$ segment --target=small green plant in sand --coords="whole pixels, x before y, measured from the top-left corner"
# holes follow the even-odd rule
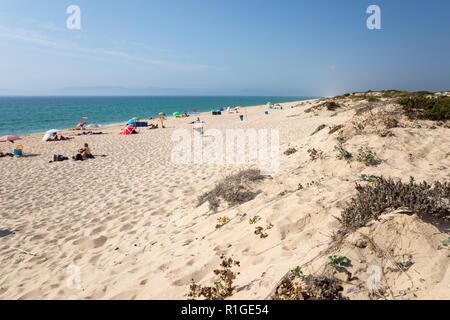
[[[363,174],[359,176],[361,180],[369,182],[374,183],[376,179],[379,179],[379,177],[374,175]]]
[[[445,246],[448,246],[450,243],[450,237],[445,238],[447,239],[442,240],[442,244]]]
[[[347,140],[347,138],[345,137],[339,136],[341,137],[337,137],[336,140],[337,140],[339,144],[344,144]]]
[[[214,286],[210,287],[203,287],[195,283],[193,278],[188,296],[194,300],[203,296],[206,300],[222,300],[232,295],[233,289],[233,282],[236,277],[240,272],[236,273],[232,270],[233,266],[235,267],[239,267],[241,262],[236,261],[231,258],[226,258],[223,256],[221,256],[222,262],[220,266],[223,268],[217,269],[213,271],[215,275],[220,277],[214,282]]]
[[[249,219],[249,223],[251,224],[255,224],[262,219],[261,218],[261,217],[257,215],[255,216],[254,217]]]
[[[377,135],[381,137],[389,137],[394,136],[393,132],[390,130],[386,129],[382,129],[377,131]]]
[[[283,192],[279,193],[279,196],[284,196],[290,193],[291,193],[295,192],[291,190],[284,190]]]
[[[305,277],[300,267],[301,266],[297,266],[296,268],[291,271],[295,277],[302,278],[304,278]]]
[[[341,268],[349,263],[349,259],[347,257],[343,256],[338,256],[334,255],[328,257],[328,264],[332,267],[336,268],[337,269]]]
[[[419,129],[422,128],[422,127],[418,121],[416,119],[414,122],[409,125],[409,127],[415,129],[415,128]]]
[[[358,154],[356,160],[363,163],[367,166],[374,165],[376,162],[375,153],[367,147],[365,147],[359,149]]]
[[[334,148],[337,153],[336,157],[340,160],[349,160],[352,158],[352,154],[344,148],[345,137],[338,137],[337,140],[338,140],[338,144]]]
[[[217,222],[216,228],[220,228],[229,222],[231,220],[226,216],[222,216],[224,217],[221,217],[217,219],[218,223]]]

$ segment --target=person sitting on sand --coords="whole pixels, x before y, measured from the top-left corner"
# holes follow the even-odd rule
[[[87,159],[94,158],[89,147],[88,143],[85,143],[83,148],[79,149],[77,155],[76,155],[72,158],[77,160],[79,159],[79,155],[80,153],[83,159]]]
[[[199,123],[205,123],[203,120],[202,122],[198,116],[197,119],[198,120],[191,122],[190,123],[190,124]]]
[[[55,133],[46,141],[58,141],[58,137],[56,133]]]

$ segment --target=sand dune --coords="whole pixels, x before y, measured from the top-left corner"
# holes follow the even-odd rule
[[[281,104],[284,110],[271,110],[267,116],[262,108],[254,107],[246,108],[247,119],[241,122],[236,114],[211,115],[201,114],[206,129],[217,129],[224,133],[229,128],[278,129],[280,139],[280,167],[278,172],[256,187],[262,191],[254,200],[231,208],[224,206],[216,213],[210,211],[207,204],[197,207],[197,197],[212,188],[218,180],[242,168],[255,167],[259,165],[191,164],[178,166],[171,161],[172,133],[179,128],[190,130],[192,118],[169,119],[166,123],[167,128],[155,130],[141,129],[139,135],[119,136],[121,125],[111,125],[101,129],[105,135],[77,136],[68,141],[42,143],[42,134],[34,134],[23,137],[24,152],[30,156],[18,159],[2,158],[0,162],[1,181],[0,188],[0,261],[0,299],[186,299],[191,279],[210,286],[216,278],[213,272],[220,262],[220,256],[224,254],[240,261],[240,274],[235,281],[234,299],[266,299],[285,273],[301,264],[305,273],[322,272],[328,256],[323,253],[330,245],[330,236],[340,227],[335,217],[339,216],[345,203],[355,192],[355,183],[363,173],[399,178],[406,181],[412,176],[419,180],[448,181],[450,177],[450,137],[448,127],[440,126],[432,130],[433,123],[422,121],[422,128],[414,128],[404,116],[398,116],[402,126],[391,129],[395,136],[382,138],[375,133],[382,126],[375,121],[378,109],[357,115],[358,102],[345,101],[346,107],[331,112],[323,108],[304,111],[323,102],[316,100]],[[440,242],[449,235],[446,230],[422,221],[416,216],[390,214],[360,230],[360,234],[370,235],[380,248],[391,249],[390,254],[397,257],[410,255],[414,263],[407,272],[388,271],[387,259],[368,247],[362,250],[351,244],[359,238],[355,233],[334,254],[344,254],[351,259],[353,275],[358,277],[360,287],[367,278],[367,265],[385,265],[386,271],[384,282],[392,291],[385,296],[397,299],[450,299],[449,251]],[[350,139],[345,143],[349,151],[356,153],[361,146],[369,146],[376,154],[379,164],[369,167],[357,161],[348,162],[336,159],[336,138],[341,130]],[[88,142],[94,154],[107,156],[81,162],[68,161],[49,163],[54,154],[72,155],[84,142]],[[368,299],[367,290],[363,287],[351,290],[355,284],[345,284],[343,294],[349,298]],[[274,225],[264,240],[255,234],[255,226]],[[80,287],[74,289],[68,284],[76,273],[71,265],[80,269]],[[217,219],[226,215],[231,221],[217,230]],[[313,148],[324,153],[312,162],[308,150]],[[368,123],[362,134],[352,124],[356,121]],[[248,219],[257,215],[262,218],[256,225],[250,225]],[[344,125],[339,131],[329,135],[330,126]],[[282,153],[291,146],[298,152],[288,156]],[[74,131],[65,130],[63,134],[69,137]],[[311,135],[322,124],[325,128]]]

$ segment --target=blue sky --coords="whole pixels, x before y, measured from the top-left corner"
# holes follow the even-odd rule
[[[248,89],[271,95],[329,95],[369,89],[450,90],[450,0],[415,1],[409,0],[319,0],[315,1],[289,0],[136,0],[129,1],[83,0],[2,0],[0,4],[0,92],[25,93],[45,92],[60,88],[102,86],[178,88],[191,92],[239,94]],[[381,30],[370,30],[366,27],[367,7],[373,4],[381,6]],[[81,30],[67,30],[66,25],[67,15],[66,10],[69,5],[78,5],[81,9]]]

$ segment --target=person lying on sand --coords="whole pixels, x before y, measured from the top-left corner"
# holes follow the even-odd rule
[[[69,160],[69,158],[62,155],[53,155],[53,161],[50,161],[50,163],[53,162],[62,161]]]
[[[156,129],[160,126],[158,124],[154,125],[155,124],[150,124],[149,127],[149,129]]]
[[[84,132],[76,134],[77,136],[88,135],[96,135],[103,134],[103,132],[96,132],[90,131],[88,132]]]

